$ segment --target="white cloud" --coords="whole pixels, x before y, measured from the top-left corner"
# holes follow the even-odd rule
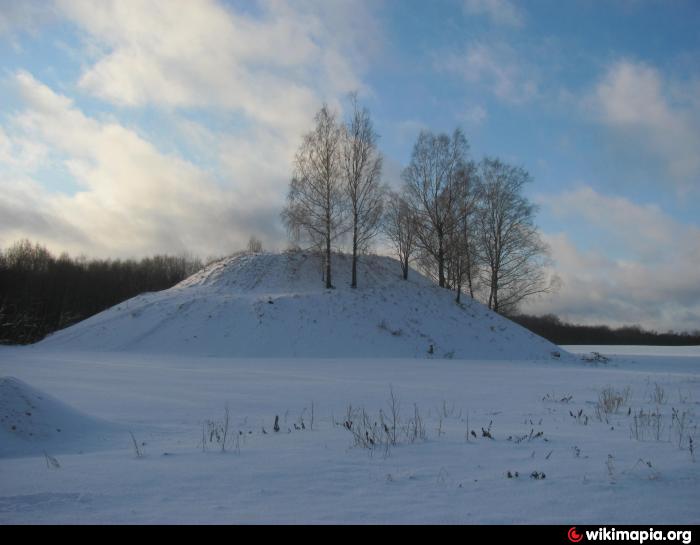
[[[286,138],[275,131],[264,126],[255,126],[248,128],[240,135],[211,129],[199,123],[181,119],[176,121],[175,125],[187,143],[188,151],[203,158],[203,162],[215,165],[216,175],[224,180],[236,180],[227,187],[238,198],[244,199],[250,190],[250,186],[254,185],[256,191],[261,197],[265,193],[267,202],[275,203],[281,208],[285,196],[291,166],[298,142]]]
[[[67,210],[62,210],[59,203],[48,194],[42,186],[30,178],[4,172],[0,180],[0,247],[5,247],[22,238],[29,237],[51,243],[54,248],[59,250],[68,249],[76,250],[90,247],[89,237],[64,216]]]
[[[609,234],[604,244],[617,244],[616,254],[630,252],[649,260],[657,260],[668,254],[669,248],[673,248],[679,241],[678,236],[681,231],[678,224],[655,204],[637,204],[624,197],[604,195],[586,185],[560,194],[539,197],[538,202],[547,208],[552,217],[563,219],[572,225],[581,221],[602,234]]]
[[[24,32],[35,33],[41,26],[54,20],[55,16],[52,6],[41,0],[24,0],[20,1],[8,0],[4,0],[0,2],[0,38],[6,37],[15,38],[17,34]]]
[[[46,147],[42,143],[34,141],[28,138],[19,136],[11,139],[0,125],[0,164],[4,164],[10,166],[14,169],[21,169],[28,173],[38,168],[45,162],[48,151]]]
[[[700,105],[690,88],[697,90],[697,85],[665,81],[658,69],[645,64],[622,60],[609,67],[605,75],[593,91],[587,102],[588,107],[592,109],[596,119],[622,137],[627,145],[633,144],[661,159],[664,163],[670,179],[679,189],[700,188]]]
[[[490,44],[475,42],[467,47],[465,51],[459,54],[449,54],[440,57],[436,64],[437,68],[453,73],[464,79],[467,83],[484,86],[490,90],[495,96],[503,101],[514,104],[521,104],[532,100],[539,94],[538,85],[534,75],[534,69],[527,68],[514,49],[505,44]]]
[[[524,16],[521,11],[514,3],[509,0],[464,0],[464,8],[466,12],[471,15],[484,15],[491,19],[494,23],[507,26],[518,27],[524,25]]]
[[[370,10],[363,3],[335,2],[332,10],[323,2],[299,2],[265,1],[258,3],[260,13],[254,16],[212,0],[159,1],[115,0],[96,3],[90,0],[57,0],[62,12],[84,32],[90,50],[97,57],[87,67],[80,79],[81,88],[117,105],[183,108],[221,108],[241,112],[253,121],[293,131],[305,126],[320,102],[363,87],[359,74],[363,67],[363,53],[379,38]]]
[[[561,291],[549,297],[530,303],[526,310],[535,313],[554,313],[566,319],[581,323],[637,324],[661,330],[671,329],[690,330],[700,328],[700,227],[693,225],[681,224],[654,205],[639,205],[625,198],[603,195],[587,187],[540,199],[540,203],[551,215],[581,219],[589,239],[598,240],[598,244],[588,249],[579,248],[566,233],[549,234],[545,237],[551,248],[555,271],[563,281]],[[627,249],[625,257],[612,257],[601,248],[610,243]]]
[[[75,96],[70,82],[61,82],[62,95],[23,71],[12,76],[24,110],[0,121],[0,171],[2,176],[0,246],[25,235],[50,244],[53,249],[104,256],[117,256],[188,250],[203,256],[228,252],[243,246],[253,232],[269,247],[285,244],[278,215],[285,198],[292,159],[302,133],[310,128],[315,112],[324,100],[337,107],[347,92],[371,93],[361,79],[369,58],[383,45],[372,2],[341,0],[332,3],[316,0],[265,0],[237,5],[215,0],[54,0],[55,12],[73,25],[81,39],[79,49],[71,51],[82,65]],[[87,115],[80,102],[73,102],[83,92],[99,98],[101,113]],[[161,126],[137,127],[129,109],[156,115]],[[180,153],[164,152],[151,142],[156,140]],[[125,112],[130,125],[119,122]],[[231,120],[230,130],[221,120]]]
[[[35,237],[56,249],[105,256],[140,255],[157,252],[178,252],[189,250],[204,256],[241,248],[250,234],[254,232],[270,243],[281,238],[277,218],[279,203],[270,201],[270,196],[256,178],[236,179],[226,187],[216,183],[211,174],[178,156],[164,153],[133,131],[114,121],[103,121],[86,115],[68,98],[55,92],[24,71],[15,75],[15,83],[27,109],[12,117],[11,124],[15,132],[50,148],[57,162],[56,167],[65,170],[80,187],[74,195],[50,192],[26,176],[16,175],[4,181],[0,201],[5,221],[1,227],[4,245],[21,236]],[[13,165],[4,163],[4,168],[12,170]]]

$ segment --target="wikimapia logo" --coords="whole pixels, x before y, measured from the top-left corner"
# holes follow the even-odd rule
[[[692,543],[692,530],[671,530],[667,531],[650,529],[646,530],[617,530],[614,528],[609,529],[605,527],[601,527],[595,530],[587,530],[583,532],[578,532],[575,526],[568,529],[567,536],[570,542],[575,543],[581,542],[585,537],[587,541],[629,541],[642,544],[648,541],[680,541],[685,545]]]

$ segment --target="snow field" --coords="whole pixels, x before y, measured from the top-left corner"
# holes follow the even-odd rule
[[[697,437],[696,417],[700,393],[700,354],[682,358],[650,356],[641,364],[625,355],[599,365],[557,362],[391,359],[286,359],[182,357],[146,354],[68,352],[7,348],[0,351],[0,372],[71,403],[75,411],[116,425],[115,443],[109,448],[79,442],[61,454],[49,452],[61,466],[49,467],[42,452],[0,458],[0,522],[265,522],[270,523],[377,522],[622,524],[697,523],[700,518],[700,475],[686,439],[678,443],[672,411],[684,418],[684,436]],[[425,428],[425,439],[371,450],[355,446],[352,433],[342,425],[349,405],[364,409],[373,419],[390,412],[390,389],[399,401],[401,424],[409,423],[417,406]],[[215,440],[202,449],[202,431],[207,421],[222,423],[226,405],[231,416],[226,452]],[[661,432],[657,440],[651,425],[636,439],[633,433],[634,417],[641,411],[661,414]],[[605,390],[625,397],[616,410],[599,418],[595,410]],[[143,456],[137,457],[128,431],[136,438]],[[658,403],[653,399],[661,387],[666,397]],[[275,416],[279,416],[280,432],[272,431]],[[310,430],[310,408],[314,405],[314,429]]]

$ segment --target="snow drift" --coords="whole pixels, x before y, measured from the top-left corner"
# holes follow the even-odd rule
[[[552,359],[561,349],[465,296],[463,305],[455,304],[453,292],[438,287],[425,277],[412,270],[407,281],[402,280],[399,262],[388,257],[363,256],[358,266],[358,289],[350,289],[350,256],[338,255],[333,256],[333,290],[323,289],[321,258],[309,253],[263,254],[238,255],[218,261],[168,290],[140,295],[49,337],[40,343],[41,347],[77,350],[124,351],[242,357],[428,357],[470,359]]]
[[[0,457],[52,454],[69,451],[77,452],[86,448],[93,448],[104,442],[111,433],[118,430],[116,426],[81,413],[51,396],[13,377],[0,377]]]

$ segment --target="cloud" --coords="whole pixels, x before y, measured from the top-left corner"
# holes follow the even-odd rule
[[[5,173],[0,179],[0,247],[5,247],[18,240],[30,236],[37,240],[53,243],[54,248],[61,250],[69,248],[76,249],[90,246],[89,237],[78,227],[65,218],[65,210],[61,209],[60,203],[49,196],[42,186],[29,178],[18,176],[10,176]]]
[[[488,116],[488,112],[484,107],[479,105],[475,105],[467,108],[460,117],[466,124],[472,127],[476,127],[481,125],[486,120]]]
[[[647,64],[621,60],[610,66],[601,80],[589,96],[586,103],[598,122],[609,128],[629,145],[634,145],[655,156],[663,162],[671,182],[680,190],[700,187],[700,106],[696,98],[697,85],[666,81],[657,69]]]
[[[631,253],[649,260],[659,260],[668,255],[669,249],[682,241],[678,237],[682,230],[679,225],[656,204],[637,204],[624,197],[604,195],[586,185],[560,194],[539,197],[538,202],[545,207],[553,217],[562,219],[571,225],[578,223],[595,232],[600,238],[598,245],[612,245],[615,254],[620,255]]]
[[[52,7],[42,0],[26,0],[18,1],[6,0],[1,3],[0,8],[0,38],[15,38],[17,34],[24,32],[34,33],[43,25],[51,22],[56,19],[56,15]]]
[[[245,12],[212,0],[172,1],[115,0],[97,3],[90,0],[57,0],[62,13],[80,28],[95,58],[84,71],[78,83],[82,89],[114,104],[133,107],[152,105],[163,108],[217,108],[240,112],[255,122],[293,131],[306,124],[322,100],[333,100],[338,96],[363,87],[360,73],[364,65],[364,53],[379,41],[377,27],[368,6],[361,2],[333,2],[332,10],[325,2],[302,2],[264,1],[252,5],[252,10]]]
[[[524,16],[521,11],[514,3],[509,0],[464,0],[464,9],[467,14],[474,15],[485,15],[495,24],[514,27],[521,27],[524,23]]]
[[[545,238],[551,248],[555,271],[563,281],[561,291],[547,298],[530,303],[526,310],[535,313],[553,313],[576,323],[638,324],[660,330],[673,329],[688,330],[697,329],[700,322],[700,227],[693,225],[681,224],[654,205],[639,205],[625,198],[603,195],[587,186],[538,200],[548,213],[566,218],[580,218],[589,237],[600,242],[587,250],[577,246],[566,233],[548,233]],[[613,257],[602,248],[610,244],[627,250],[625,257]]]
[[[497,44],[488,44],[480,42],[475,42],[468,46],[462,53],[442,55],[436,62],[437,68],[454,74],[462,78],[466,83],[484,86],[499,99],[512,104],[520,104],[528,102],[537,97],[539,93],[538,85],[532,70],[526,67],[514,49],[505,43]]]
[[[137,133],[112,120],[100,120],[86,115],[66,96],[58,94],[26,72],[19,72],[13,79],[26,108],[11,118],[12,132],[51,148],[55,169],[66,171],[79,186],[75,194],[53,193],[27,177],[16,176],[4,181],[0,204],[5,221],[0,227],[6,245],[19,235],[37,238],[55,249],[105,256],[141,255],[158,252],[182,252],[188,250],[204,256],[242,248],[250,233],[255,233],[270,244],[282,237],[278,221],[279,202],[271,201],[264,185],[260,187],[256,178],[236,180],[225,187],[219,184],[210,173],[176,155],[163,153]],[[13,164],[3,163],[4,168],[12,172]]]
[[[10,166],[14,169],[21,169],[26,172],[30,172],[40,167],[45,161],[48,154],[48,149],[42,143],[34,141],[26,137],[16,136],[11,139],[0,125],[0,164],[4,164]]]
[[[0,246],[25,235],[49,244],[52,249],[101,256],[136,256],[156,252],[191,251],[199,255],[220,254],[243,247],[250,233],[259,236],[267,247],[281,247],[286,239],[279,220],[293,157],[302,133],[310,129],[315,112],[325,100],[338,109],[347,91],[371,94],[361,78],[372,55],[382,47],[382,36],[373,11],[376,3],[359,1],[265,0],[236,4],[212,0],[107,0],[97,3],[87,0],[54,0],[53,11],[76,31],[78,47],[72,51],[81,64],[77,82],[62,81],[53,89],[23,71],[11,76],[22,109],[0,120],[0,171],[2,175]],[[158,121],[155,125],[137,126],[141,116]],[[83,101],[86,94],[100,99]]]

